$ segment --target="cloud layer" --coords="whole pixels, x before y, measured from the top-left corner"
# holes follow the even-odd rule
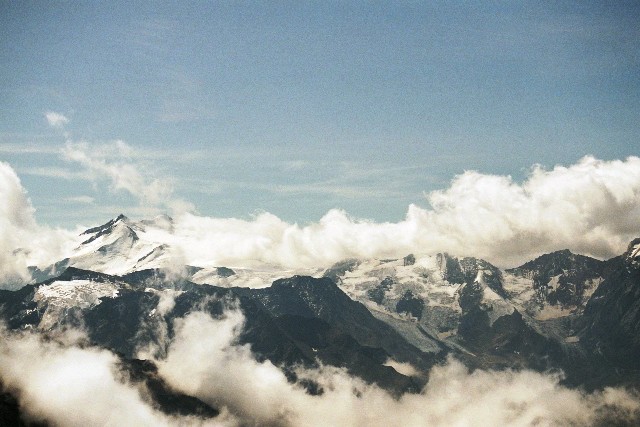
[[[290,224],[269,213],[260,213],[250,220],[208,217],[189,213],[177,213],[172,233],[160,233],[155,236],[160,243],[169,243],[185,262],[192,265],[222,265],[239,267],[272,264],[290,268],[321,268],[346,258],[399,257],[412,253],[448,252],[455,255],[480,257],[503,267],[515,266],[544,253],[567,248],[577,253],[606,258],[621,254],[630,240],[640,235],[640,157],[631,157],[625,160],[605,161],[586,156],[575,165],[554,167],[551,171],[535,166],[524,183],[514,182],[510,177],[489,175],[471,171],[455,177],[448,188],[428,194],[429,208],[410,205],[405,220],[395,223],[379,223],[351,218],[345,211],[331,210],[317,222],[306,225]],[[74,240],[71,233],[39,226],[35,221],[33,209],[14,170],[7,163],[0,163],[0,197],[4,202],[0,208],[0,281],[5,285],[27,278],[26,265],[46,266],[68,256]],[[88,145],[67,145],[65,156],[82,165],[99,179],[108,179],[114,189],[121,189],[156,207],[187,206],[174,197],[164,182],[146,179],[133,162],[121,163],[130,148],[124,144],[115,143],[101,152]]]
[[[288,383],[283,373],[268,361],[256,362],[249,347],[235,344],[243,324],[243,315],[238,310],[228,310],[224,316],[216,320],[204,313],[197,312],[177,321],[175,339],[170,345],[167,358],[159,361],[161,374],[175,387],[212,404],[227,408],[241,420],[259,425],[372,426],[440,426],[463,425],[487,426],[570,425],[591,425],[604,418],[614,416],[627,420],[640,414],[640,400],[623,390],[610,388],[589,395],[561,386],[559,375],[546,375],[529,371],[477,371],[471,373],[460,363],[452,359],[444,365],[431,369],[429,382],[420,394],[404,394],[397,400],[383,390],[348,375],[344,370],[328,367],[312,370],[298,369],[297,376],[317,382],[324,391],[320,396],[311,396],[301,387]]]
[[[575,252],[602,258],[612,257],[623,252],[629,241],[640,234],[640,158],[631,157],[624,161],[604,161],[585,156],[579,163],[568,167],[558,166],[551,170],[534,167],[526,181],[520,184],[507,177],[468,172],[454,178],[449,188],[429,193],[428,198],[431,208],[410,205],[405,220],[397,223],[379,223],[353,219],[345,211],[331,210],[316,223],[304,226],[287,223],[268,213],[263,213],[250,220],[212,218],[187,214],[177,217],[175,244],[183,249],[187,258],[198,264],[213,262],[218,264],[241,265],[252,260],[294,267],[312,267],[325,266],[345,258],[380,257],[399,257],[411,253],[432,253],[445,251],[456,255],[481,257],[502,266],[514,266],[544,253],[567,248]]]
[[[19,397],[20,404],[30,419],[47,420],[59,425],[174,425],[381,426],[434,426],[473,425],[477,426],[584,425],[615,421],[635,422],[640,415],[640,399],[623,389],[608,388],[590,395],[559,385],[560,377],[527,371],[476,371],[471,373],[461,364],[453,359],[431,370],[429,382],[421,393],[404,395],[397,399],[376,386],[367,384],[337,368],[297,369],[297,377],[316,382],[323,391],[320,395],[309,395],[303,387],[288,382],[281,370],[268,361],[257,362],[249,346],[236,344],[244,323],[242,312],[229,308],[222,317],[214,318],[199,311],[175,320],[175,338],[169,343],[167,356],[156,361],[161,376],[177,390],[193,395],[221,410],[223,415],[213,420],[166,416],[152,407],[143,389],[125,380],[117,365],[117,357],[109,351],[77,345],[77,334],[70,339],[42,340],[34,333],[10,333],[1,330],[0,353],[0,380]]]

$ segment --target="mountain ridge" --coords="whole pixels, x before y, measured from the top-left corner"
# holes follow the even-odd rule
[[[73,327],[85,330],[89,344],[117,353],[126,369],[158,389],[157,400],[172,394],[160,383],[154,383],[154,371],[139,358],[162,361],[176,335],[176,325],[192,313],[203,312],[215,319],[224,319],[228,311],[241,310],[244,321],[237,345],[247,345],[257,360],[278,366],[291,382],[313,394],[322,392],[320,384],[298,378],[297,367],[334,366],[401,397],[402,393],[418,393],[427,383],[431,369],[452,356],[471,369],[504,370],[564,371],[562,384],[594,391],[610,386],[640,387],[640,238],[632,240],[624,253],[605,262],[564,250],[545,254],[512,269],[501,269],[482,259],[439,253],[431,255],[411,254],[399,259],[348,259],[308,276],[285,270],[175,265],[170,246],[149,241],[144,233],[152,227],[171,227],[170,217],[136,223],[121,215],[100,226],[85,230],[82,252],[35,273],[47,278],[14,291],[0,290],[0,317],[10,331],[30,330],[48,336]],[[217,413],[217,408],[206,408],[184,396],[185,413]]]

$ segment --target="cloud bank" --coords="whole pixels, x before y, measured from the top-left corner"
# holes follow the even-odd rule
[[[187,258],[198,265],[213,261],[218,264],[241,264],[252,260],[294,267],[312,267],[325,266],[345,258],[398,257],[411,253],[433,253],[445,251],[455,255],[481,257],[502,266],[514,266],[544,253],[567,248],[575,252],[602,258],[608,258],[622,253],[629,241],[640,234],[640,157],[631,157],[623,161],[604,161],[587,156],[570,167],[558,166],[549,171],[535,166],[524,183],[516,183],[509,177],[467,172],[454,178],[449,188],[432,192],[427,197],[431,208],[410,205],[405,220],[395,223],[379,223],[353,219],[345,211],[331,210],[316,223],[304,226],[286,223],[270,213],[259,214],[252,220],[214,218],[185,214],[177,218],[174,244],[182,248]]]
[[[221,410],[222,416],[207,420],[190,417],[167,416],[154,408],[142,387],[127,381],[118,367],[117,356],[106,350],[76,345],[78,333],[70,339],[43,340],[37,334],[0,332],[0,378],[6,389],[17,395],[22,409],[30,420],[46,420],[57,425],[150,425],[189,425],[360,426],[432,426],[473,425],[477,426],[582,425],[616,422],[635,423],[640,418],[640,401],[636,395],[622,389],[609,388],[591,395],[559,385],[560,376],[524,371],[476,371],[471,373],[460,363],[452,359],[445,364],[431,369],[429,382],[421,392],[396,398],[374,385],[367,384],[337,368],[297,369],[297,377],[316,382],[323,389],[320,395],[309,395],[303,387],[288,382],[281,370],[268,361],[258,362],[248,346],[236,344],[244,323],[242,312],[229,308],[222,317],[214,318],[199,311],[175,320],[175,337],[169,344],[167,356],[155,361],[159,366],[159,375],[177,390],[195,396]]]
[[[439,252],[483,258],[502,267],[515,266],[548,252],[568,248],[574,252],[605,259],[622,253],[629,241],[640,235],[640,157],[630,157],[625,160],[605,161],[586,156],[576,164],[546,170],[536,165],[523,183],[517,183],[507,176],[488,175],[470,171],[455,177],[448,188],[428,193],[429,208],[410,205],[405,220],[394,223],[379,223],[351,218],[345,211],[331,210],[318,221],[307,225],[290,224],[269,213],[260,213],[250,220],[201,216],[177,208],[172,232],[157,233],[158,242],[170,244],[185,262],[192,265],[241,267],[271,264],[289,268],[322,268],[346,258],[400,257],[410,253],[432,254]],[[77,243],[71,233],[40,226],[34,221],[34,211],[14,170],[7,163],[0,163],[0,198],[4,202],[0,208],[0,280],[6,287],[27,277],[27,265],[47,266],[69,255],[72,244]],[[113,187],[134,194],[140,201],[167,207],[188,205],[174,198],[164,182],[146,179],[132,161],[121,163],[131,150],[125,143],[115,143],[101,151],[87,144],[68,144],[65,152],[69,159],[82,165],[99,180],[107,179]]]
[[[36,223],[34,216],[34,210],[16,173],[7,163],[0,162],[0,287],[9,288],[20,286],[31,277],[27,270],[27,265],[49,264],[63,258],[65,253],[71,248],[70,244],[74,239],[72,233],[40,226]]]
[[[234,418],[223,413],[215,419],[206,420],[191,416],[168,416],[154,407],[146,389],[140,384],[130,382],[118,364],[118,357],[107,350],[79,345],[78,337],[82,341],[82,332],[70,330],[52,339],[44,339],[35,333],[16,333],[1,329],[0,335],[0,381],[6,390],[17,396],[22,414],[29,421],[44,421],[61,426],[122,426],[126,425],[145,426],[229,426],[236,425]]]
[[[420,394],[404,394],[397,400],[383,390],[350,376],[343,370],[331,367],[316,369],[298,369],[297,377],[315,381],[324,391],[320,396],[308,395],[302,387],[289,383],[283,373],[269,361],[258,362],[247,345],[239,346],[236,341],[243,326],[243,314],[237,310],[227,310],[223,317],[215,319],[202,312],[192,313],[176,321],[176,335],[169,347],[167,358],[158,361],[160,374],[174,387],[218,407],[226,408],[245,424],[299,426],[306,425],[325,426],[425,426],[474,425],[478,426],[577,425],[591,425],[598,421],[615,419],[629,421],[640,414],[640,402],[637,397],[621,389],[608,388],[599,393],[587,394],[561,386],[559,375],[546,375],[529,371],[478,371],[471,373],[460,363],[452,359],[444,365],[432,369],[429,382]]]

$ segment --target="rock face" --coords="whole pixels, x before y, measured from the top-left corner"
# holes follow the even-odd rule
[[[423,311],[425,307],[424,301],[418,297],[417,297],[408,289],[403,296],[398,302],[396,306],[396,311],[400,314],[407,314],[412,316],[419,320],[421,319]]]
[[[452,352],[471,366],[487,368],[506,367],[565,370],[567,383],[595,388],[605,385],[630,382],[622,377],[635,378],[640,368],[640,292],[638,284],[640,265],[640,239],[632,242],[624,255],[607,261],[601,261],[564,250],[544,255],[519,267],[503,271],[483,260],[472,258],[458,258],[445,253],[432,256],[417,256],[411,264],[403,260],[363,260],[338,274],[332,269],[335,280],[350,297],[363,303],[380,319],[392,326],[416,347],[436,353],[442,351]],[[625,375],[613,374],[625,370]]]
[[[606,263],[589,257],[574,254],[567,250],[563,250],[544,255],[517,268],[511,269],[506,271],[518,277],[524,277],[532,280],[537,302],[541,305],[547,304],[558,305],[564,308],[583,308],[591,295],[603,277]]]
[[[625,254],[609,262],[610,272],[594,293],[586,307],[584,315],[585,326],[580,338],[594,351],[601,355],[609,366],[619,366],[629,369],[640,370],[640,238],[631,242]]]

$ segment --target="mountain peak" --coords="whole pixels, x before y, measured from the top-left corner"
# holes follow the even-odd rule
[[[138,240],[138,237],[135,232],[131,227],[131,223],[127,217],[121,214],[119,216],[100,226],[89,229],[80,234],[83,235],[93,235],[81,243],[85,245],[94,241],[103,236],[109,235],[117,229],[122,229],[121,233],[132,238],[134,240]]]
[[[81,235],[93,234],[113,227],[116,223],[120,221],[125,222],[129,221],[128,217],[121,213],[117,217],[110,220],[106,223],[102,225],[90,228],[81,233]]]
[[[588,260],[597,262],[599,261],[586,256],[573,254],[568,248],[541,255],[533,260],[529,261],[519,267],[505,270],[508,272],[519,271],[525,271],[538,270],[543,267],[545,268],[549,265],[561,268],[569,268],[574,264],[580,260]]]

